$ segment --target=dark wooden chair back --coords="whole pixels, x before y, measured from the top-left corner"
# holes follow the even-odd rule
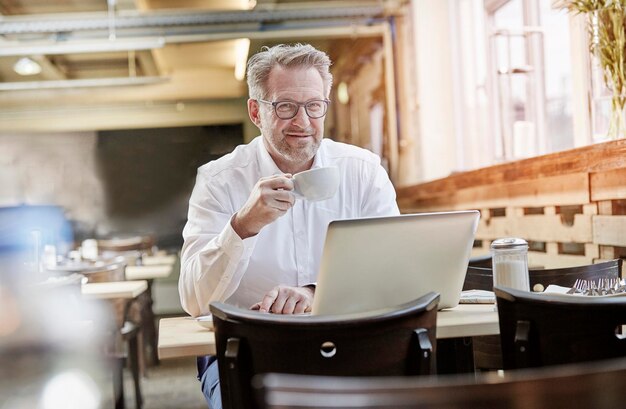
[[[620,273],[622,260],[618,259],[601,263],[574,267],[530,270],[529,274],[530,290],[542,291],[551,284],[567,287],[572,287],[577,279],[596,280],[600,278],[618,278]],[[503,369],[500,336],[485,336],[473,338],[474,362],[476,369],[483,370]],[[469,265],[467,272],[463,290],[478,289],[491,291],[493,287],[493,272],[491,268],[478,267]]]
[[[491,268],[480,267],[472,266],[468,266],[464,283],[463,287],[463,291],[470,290],[481,290],[492,291],[493,287],[493,272]]]
[[[622,325],[626,323],[626,297],[598,297],[557,295],[525,292],[496,286],[494,290],[497,299],[501,342],[504,369],[509,369],[571,363],[626,356],[626,340],[619,333]]]
[[[468,263],[468,266],[471,267],[492,268],[492,255],[490,254],[484,254],[486,255],[475,256],[471,257]]]
[[[530,269],[529,274],[530,290],[542,291],[551,284],[568,287],[572,287],[577,279],[593,280],[596,281],[600,278],[619,278],[622,264],[621,258],[600,263],[573,267],[546,269]],[[482,290],[492,290],[493,286],[493,272],[491,268],[469,265],[467,271],[465,280],[463,290],[477,289]]]
[[[513,371],[506,371],[503,377],[492,373],[464,376],[455,376],[387,378],[346,378],[275,374],[255,378],[254,382],[266,409],[360,408],[377,409],[389,408],[408,409],[519,409],[562,409],[581,408],[610,409],[624,406],[626,379],[626,359]]]
[[[255,375],[272,372],[319,375],[358,376],[379,376],[429,374],[435,372],[436,317],[439,294],[429,293],[415,301],[393,308],[359,314],[329,316],[289,316],[260,313],[242,309],[221,303],[211,303],[210,310],[213,315],[223,408],[255,408],[250,379]]]
[[[619,278],[621,270],[622,262],[621,258],[600,263],[573,267],[548,269],[529,270],[529,279],[531,291],[544,291],[550,284],[568,287],[572,287],[577,279],[591,280],[596,281],[601,278]]]

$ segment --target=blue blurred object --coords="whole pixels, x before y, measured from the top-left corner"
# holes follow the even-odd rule
[[[70,222],[66,217],[61,207],[50,205],[24,205],[9,207],[0,207],[0,271],[7,262],[19,260],[23,262],[33,262],[37,251],[41,252],[44,245],[50,244],[56,246],[59,255],[70,249],[73,243],[73,230]]]

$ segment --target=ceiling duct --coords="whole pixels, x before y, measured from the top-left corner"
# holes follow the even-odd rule
[[[316,20],[320,21],[343,20],[352,19],[371,19],[384,16],[384,8],[380,6],[355,6],[353,7],[324,7],[303,9],[273,10],[247,10],[223,12],[170,12],[152,12],[139,14],[119,12],[115,19],[115,29],[121,31],[126,30],[177,27],[227,25],[252,23],[263,24],[271,24],[289,21],[307,21]],[[65,33],[99,30],[109,30],[109,16],[104,12],[96,15],[48,15],[44,17],[33,18],[4,16],[0,24],[0,35],[11,36],[16,36],[28,34]]]

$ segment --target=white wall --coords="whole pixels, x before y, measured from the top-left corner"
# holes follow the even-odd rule
[[[450,24],[450,8],[455,6],[446,0],[413,0],[415,36],[417,88],[420,130],[419,137],[421,148],[420,173],[425,181],[448,176],[455,168],[455,161],[457,146],[454,121],[454,101],[452,59]]]

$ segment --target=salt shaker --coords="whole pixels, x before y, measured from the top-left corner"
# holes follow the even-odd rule
[[[503,238],[493,241],[491,244],[493,271],[493,277],[494,285],[529,291],[529,280],[527,256],[528,245],[525,240],[518,238]]]

